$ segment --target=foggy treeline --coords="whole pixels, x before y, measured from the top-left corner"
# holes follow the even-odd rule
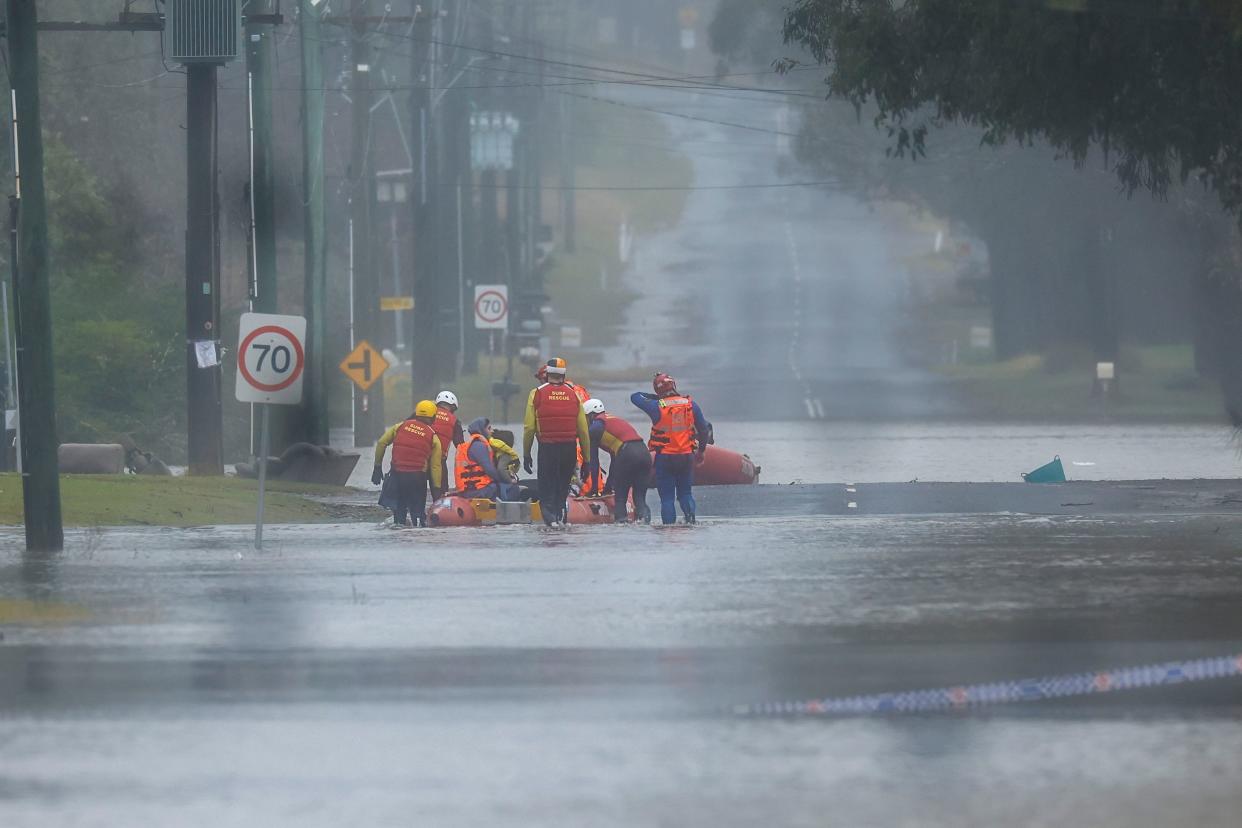
[[[899,199],[948,219],[987,246],[985,296],[990,305],[996,355],[1000,360],[1023,354],[1078,351],[1084,360],[1124,361],[1126,344],[1191,343],[1196,371],[1204,378],[1225,380],[1228,399],[1235,399],[1238,382],[1234,345],[1242,328],[1242,297],[1238,281],[1242,250],[1237,218],[1222,207],[1218,195],[1192,178],[1156,196],[1140,188],[1131,193],[1116,176],[1117,154],[1095,145],[1078,164],[1040,138],[989,145],[984,128],[933,117],[930,107],[921,121],[931,123],[922,156],[877,121],[878,110],[870,101],[859,104],[827,98],[826,69],[781,36],[789,4],[772,0],[723,0],[709,31],[721,74],[744,68],[770,68],[777,59],[792,59],[792,70],[780,79],[781,86],[815,89],[821,94],[793,102],[800,116],[799,161],[866,199]]]

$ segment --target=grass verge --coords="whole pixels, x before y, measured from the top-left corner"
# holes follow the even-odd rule
[[[102,476],[65,475],[60,478],[64,524],[77,527],[139,525],[181,527],[253,523],[256,517],[257,481],[229,477],[211,478],[188,477]],[[373,518],[380,511],[318,502],[313,496],[330,496],[345,491],[332,487],[273,482],[269,486],[266,501],[266,523],[324,523]],[[0,478],[0,525],[17,525],[23,522],[22,490],[20,476],[4,473]]]
[[[940,372],[959,381],[974,410],[982,417],[1016,420],[1104,420],[1138,422],[1221,422],[1224,417],[1219,389],[1215,383],[1200,379],[1195,372],[1191,346],[1171,345],[1125,348],[1119,366],[1119,395],[1106,402],[1092,394],[1095,365],[1086,355],[1023,356],[1000,362],[941,365]]]

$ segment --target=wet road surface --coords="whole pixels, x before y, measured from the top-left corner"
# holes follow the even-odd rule
[[[732,705],[970,684],[1242,653],[1242,519],[1238,515],[1089,517],[1004,516],[711,519],[691,529],[580,527],[552,535],[531,527],[397,532],[368,526],[276,527],[264,554],[251,551],[246,529],[78,532],[54,567],[23,565],[14,533],[6,534],[0,559],[0,810],[7,824],[374,824],[685,825],[822,824],[826,812],[840,825],[1049,823],[1073,816],[1094,825],[1160,825],[1185,812],[1202,825],[1236,825],[1242,680],[1231,679],[946,714],[852,719],[738,719]]]
[[[714,188],[690,193],[677,227],[640,240],[625,286],[641,295],[628,309],[611,366],[657,366],[674,374],[714,420],[947,420],[966,413],[949,381],[910,364],[904,330],[910,323],[906,258],[928,251],[931,241],[851,196],[821,188],[766,188],[773,182],[806,179],[806,173],[779,174],[773,154],[756,151],[748,154],[705,149],[738,140],[738,131],[719,124],[668,118],[665,124],[693,162],[696,184]],[[781,103],[744,96],[719,95],[678,103],[678,110],[771,130]],[[629,93],[638,99],[653,94],[645,91]]]

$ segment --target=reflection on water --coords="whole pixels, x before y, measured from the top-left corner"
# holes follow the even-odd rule
[[[905,424],[804,422],[718,423],[716,429],[718,443],[748,453],[763,469],[761,483],[905,482],[910,480],[961,482],[1020,482],[1020,475],[1060,455],[1070,480],[1108,480],[1234,478],[1242,471],[1242,460],[1230,429],[1216,426],[1046,425],[1002,424]]]

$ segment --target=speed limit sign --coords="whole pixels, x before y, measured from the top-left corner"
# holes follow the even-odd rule
[[[483,330],[507,330],[509,309],[508,290],[507,285],[500,284],[496,285],[475,285],[475,328]]]
[[[306,319],[298,316],[246,313],[241,318],[237,356],[236,398],[239,402],[295,405],[301,403],[305,357],[305,346]]]

